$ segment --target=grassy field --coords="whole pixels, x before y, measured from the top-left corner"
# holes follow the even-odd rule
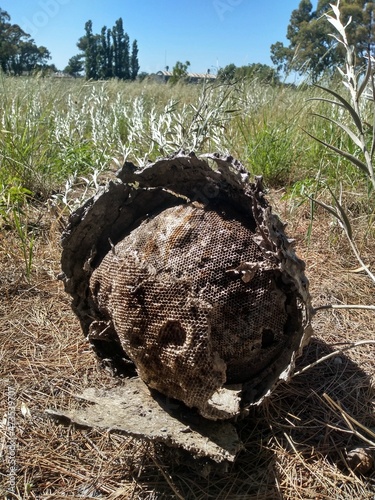
[[[126,159],[138,164],[184,149],[203,152],[225,151],[240,159],[253,175],[263,174],[272,207],[288,225],[288,233],[297,240],[297,253],[306,261],[314,307],[326,304],[374,304],[374,284],[358,268],[358,263],[336,219],[319,206],[313,209],[307,194],[331,204],[330,188],[339,198],[353,226],[353,236],[364,262],[374,270],[375,214],[374,192],[364,174],[307,135],[305,131],[357,155],[356,146],[332,123],[313,116],[312,112],[329,115],[334,120],[347,120],[341,108],[308,99],[323,93],[312,87],[267,86],[254,82],[212,86],[188,85],[165,86],[150,82],[137,83],[0,77],[0,335],[1,385],[0,412],[0,492],[5,498],[13,476],[16,493],[8,498],[29,499],[91,498],[126,499],[336,499],[373,499],[375,495],[375,468],[363,474],[351,469],[347,453],[357,446],[375,450],[374,379],[374,312],[351,310],[318,311],[314,318],[314,338],[298,362],[297,372],[338,349],[351,347],[293,377],[290,383],[280,386],[262,407],[254,409],[250,417],[237,425],[245,447],[230,470],[210,470],[208,465],[186,460],[170,450],[113,433],[59,426],[47,419],[45,408],[67,408],[75,404],[74,396],[88,386],[108,387],[117,384],[113,377],[98,365],[81,332],[79,324],[70,309],[70,301],[57,277],[60,271],[60,237],[70,212],[83,203]],[[371,133],[372,102],[364,105],[365,133]],[[16,474],[12,476],[9,443],[16,443]],[[14,429],[8,422],[15,417]]]

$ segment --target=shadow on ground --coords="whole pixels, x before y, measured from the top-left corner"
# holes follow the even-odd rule
[[[152,485],[156,494],[155,498],[210,499],[244,499],[251,500],[311,498],[350,498],[365,483],[368,491],[372,484],[375,493],[375,474],[372,469],[366,477],[358,477],[348,470],[345,458],[347,450],[357,446],[368,446],[360,436],[372,440],[367,430],[375,428],[375,416],[373,411],[374,391],[369,376],[345,354],[341,353],[294,377],[288,384],[281,385],[261,407],[252,409],[251,416],[235,424],[245,447],[239,455],[235,463],[223,468],[208,461],[194,461],[186,455],[161,447],[156,447],[156,458],[150,467],[146,467],[137,479],[141,491]],[[306,348],[297,365],[297,371],[334,351],[331,347],[315,337]],[[360,496],[356,498],[371,498],[368,496]],[[355,421],[359,422],[363,427],[356,425]]]

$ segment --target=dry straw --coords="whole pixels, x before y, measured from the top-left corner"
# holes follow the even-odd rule
[[[264,405],[254,410],[248,419],[237,423],[245,448],[234,465],[217,471],[210,463],[196,461],[181,453],[110,432],[59,426],[44,416],[45,408],[71,408],[78,404],[74,396],[87,386],[110,387],[119,382],[97,364],[81,334],[80,326],[70,309],[68,298],[55,278],[59,271],[59,229],[57,221],[46,212],[41,221],[44,237],[38,239],[35,251],[32,286],[15,278],[22,273],[22,259],[17,261],[6,251],[14,245],[12,232],[7,232],[2,236],[0,326],[2,334],[1,359],[2,394],[10,384],[16,390],[17,449],[17,499],[87,498],[112,498],[157,499],[161,498],[222,499],[259,499],[372,498],[374,494],[374,470],[364,476],[354,472],[347,466],[346,457],[351,448],[370,445],[375,427],[372,380],[375,373],[372,345],[362,339],[373,339],[373,312],[349,310],[320,311],[314,318],[315,337],[298,363],[296,375],[289,384],[280,386]],[[309,221],[301,205],[294,213],[289,232],[297,238],[299,254],[306,260],[316,307],[327,302],[365,303],[373,293],[373,287],[365,275],[350,272],[355,262],[344,239],[339,241],[341,251],[337,252],[325,228],[329,221],[327,214],[321,213],[314,227],[313,238],[308,249],[304,238]],[[8,483],[6,450],[3,446],[0,483],[4,489]],[[275,195],[271,201],[280,213],[286,211],[285,204]],[[367,261],[374,264],[370,244],[361,250]],[[1,398],[1,416],[7,413],[6,399]],[[1,430],[3,444],[8,439],[4,422]],[[353,347],[343,353],[342,347]]]

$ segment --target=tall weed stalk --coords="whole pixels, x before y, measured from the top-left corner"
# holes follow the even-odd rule
[[[344,69],[338,68],[344,86],[347,91],[348,96],[335,90],[316,85],[330,97],[315,97],[311,100],[324,102],[342,111],[342,120],[336,120],[329,116],[315,113],[316,116],[344,132],[354,147],[352,152],[325,141],[308,132],[311,137],[332,151],[340,157],[348,161],[364,175],[365,179],[370,185],[370,193],[373,198],[375,190],[375,181],[373,161],[375,150],[375,94],[374,75],[375,71],[373,58],[369,55],[366,69],[361,71],[356,68],[355,48],[349,45],[347,37],[346,30],[351,20],[345,25],[341,21],[340,1],[335,5],[331,3],[332,15],[326,12],[325,16],[337,32],[331,35],[338,43],[344,47],[346,55],[346,63]],[[314,202],[321,206],[336,218],[348,240],[354,254],[363,269],[375,284],[375,275],[364,262],[354,240],[351,220],[343,205],[341,186],[339,196],[335,195],[331,189],[332,206],[314,199]],[[370,121],[373,125],[369,127],[367,123],[369,113]]]

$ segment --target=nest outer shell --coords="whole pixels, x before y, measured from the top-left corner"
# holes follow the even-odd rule
[[[290,324],[292,334],[286,343],[284,350],[255,376],[232,387],[224,385],[222,377],[218,384],[205,394],[202,401],[190,400],[187,393],[179,398],[191,407],[196,407],[202,415],[213,420],[231,418],[238,415],[251,405],[260,403],[275,387],[279,381],[288,379],[294,367],[295,359],[311,336],[311,306],[304,262],[297,257],[293,248],[293,242],[285,235],[284,226],[271,209],[264,196],[261,178],[256,178],[255,184],[248,181],[248,173],[241,163],[229,156],[209,154],[198,157],[194,154],[181,151],[168,158],[163,158],[140,169],[127,161],[117,175],[118,179],[104,187],[70,217],[69,224],[62,238],[62,277],[66,291],[73,297],[72,306],[81,323],[82,329],[99,357],[112,367],[115,372],[121,374],[128,373],[130,358],[111,318],[105,317],[90,282],[104,260],[116,252],[116,247],[151,215],[179,206],[191,204],[205,208],[228,205],[255,224],[253,239],[264,257],[264,262],[278,271],[286,285],[291,288],[298,298],[299,308],[298,315]],[[176,392],[168,393],[168,388],[149,377],[143,366],[138,366],[140,375],[150,386],[176,398]],[[221,371],[220,360],[216,359],[212,365]]]

